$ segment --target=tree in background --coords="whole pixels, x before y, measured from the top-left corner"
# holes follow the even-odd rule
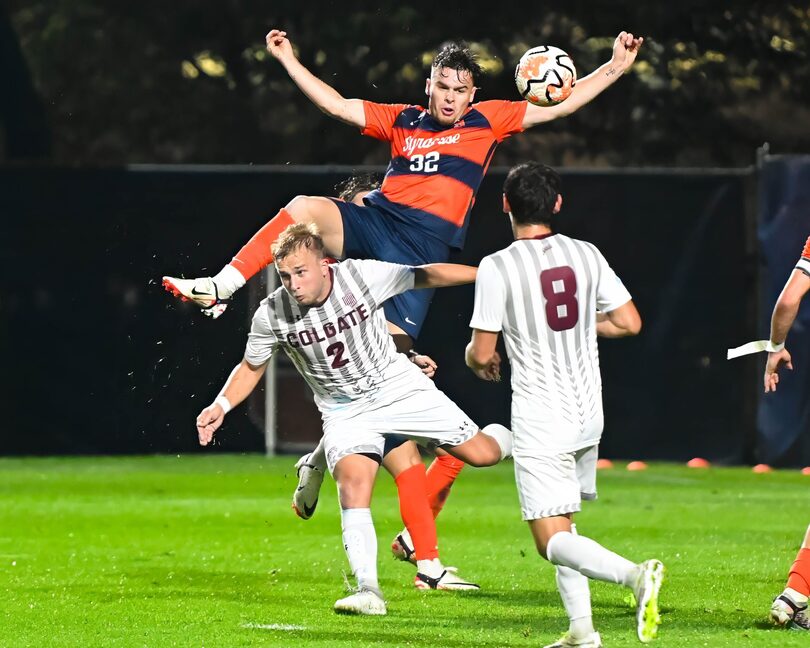
[[[810,151],[810,2],[754,2],[706,8],[700,3],[623,3],[579,0],[545,4],[542,11],[529,11],[519,3],[501,3],[495,16],[443,5],[442,16],[427,14],[423,6],[380,0],[373,8],[347,9],[345,3],[260,2],[256,0],[180,3],[145,1],[124,6],[92,0],[7,0],[7,10],[53,134],[54,163],[98,165],[131,163],[382,164],[388,158],[383,146],[319,114],[264,51],[264,34],[273,26],[286,28],[305,65],[350,97],[421,104],[428,62],[444,40],[462,38],[474,45],[487,72],[477,99],[518,98],[511,74],[520,55],[531,46],[553,43],[569,52],[584,76],[607,58],[615,35],[624,28],[645,36],[645,46],[629,77],[572,117],[505,143],[496,153],[494,165],[506,165],[529,158],[564,166],[621,166],[666,165],[745,166],[752,163],[754,149],[767,140],[775,153]],[[25,120],[7,121],[6,141],[19,140]],[[4,52],[13,34],[0,32]]]

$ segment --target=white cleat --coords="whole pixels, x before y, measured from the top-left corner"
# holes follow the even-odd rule
[[[230,302],[231,293],[222,288],[219,288],[212,278],[208,277],[193,279],[183,279],[167,276],[163,276],[162,283],[164,289],[184,301],[191,301],[203,309],[203,313],[215,319],[223,313]]]
[[[545,648],[567,648],[571,647],[586,648],[602,648],[603,645],[600,636],[598,632],[593,632],[586,637],[575,639],[568,632],[556,642],[543,647]]]
[[[299,517],[305,520],[310,519],[314,513],[318,502],[319,493],[324,477],[324,471],[308,462],[312,453],[310,453],[301,457],[295,464],[298,477],[298,484],[292,500],[292,508]]]
[[[411,537],[407,529],[403,529],[401,533],[395,537],[391,545],[391,550],[394,557],[395,558],[402,561],[406,561],[416,565],[416,560]]]
[[[417,571],[414,581],[414,586],[418,589],[426,590],[430,589],[459,591],[480,590],[480,585],[467,581],[459,576],[455,567],[446,567],[442,573],[438,578],[433,578]]]
[[[664,566],[662,562],[652,558],[640,564],[641,571],[639,575],[634,593],[637,603],[636,611],[637,631],[638,639],[643,643],[648,643],[655,639],[661,622],[658,600],[659,592],[664,579]]]
[[[334,610],[339,613],[346,614],[375,615],[387,615],[387,609],[386,604],[380,593],[374,591],[369,589],[361,588],[358,591],[344,598],[338,600],[334,605]]]
[[[775,624],[781,626],[786,626],[792,622],[798,613],[806,611],[808,607],[807,603],[799,603],[793,600],[791,596],[784,592],[775,598],[770,609],[769,616],[770,620]]]

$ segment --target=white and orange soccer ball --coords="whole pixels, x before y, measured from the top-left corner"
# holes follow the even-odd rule
[[[557,104],[565,100],[571,93],[576,82],[576,71],[573,61],[567,53],[557,47],[549,46],[540,46],[529,49],[520,59],[515,70],[515,82],[520,95],[532,104],[545,107]]]

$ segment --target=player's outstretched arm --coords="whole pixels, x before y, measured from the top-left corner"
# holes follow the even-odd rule
[[[338,91],[315,76],[297,59],[285,31],[273,29],[266,36],[267,51],[278,60],[301,91],[324,113],[347,124],[355,126],[361,129],[366,126],[365,113],[362,100],[358,99],[346,99]]]
[[[772,344],[777,345],[783,344],[791,327],[797,315],[802,299],[810,289],[810,278],[802,270],[794,269],[775,305],[772,315],[770,334],[770,340]],[[764,376],[764,392],[775,391],[779,380],[778,370],[783,366],[791,370],[793,369],[791,356],[784,347],[781,351],[768,353]]]
[[[634,37],[632,33],[622,31],[614,42],[612,58],[589,75],[577,81],[569,97],[564,101],[554,106],[548,107],[542,107],[528,104],[522,127],[526,128],[561,117],[571,114],[592,100],[616,81],[632,66],[643,42],[643,37]]]
[[[431,288],[455,286],[467,284],[475,282],[477,270],[475,267],[466,265],[446,263],[436,263],[414,267],[414,288]]]
[[[212,440],[215,432],[222,425],[225,415],[234,407],[242,402],[254,389],[265,372],[267,363],[257,367],[253,366],[243,359],[241,363],[234,368],[216,399],[197,416],[196,425],[200,445],[208,445]]]
[[[597,313],[597,321],[596,330],[599,337],[613,338],[637,335],[640,331],[642,325],[641,318],[633,302],[629,301],[613,310],[606,313]]]

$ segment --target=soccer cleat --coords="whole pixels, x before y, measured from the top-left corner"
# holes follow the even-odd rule
[[[586,637],[578,639],[573,638],[568,632],[560,638],[557,642],[548,645],[543,648],[568,648],[572,647],[587,648],[602,648],[603,645],[600,636],[598,632],[593,632]]]
[[[209,277],[194,279],[181,279],[164,275],[162,282],[164,289],[184,301],[191,301],[202,308],[204,314],[215,319],[223,313],[230,302],[230,293],[218,287],[216,283]]]
[[[658,601],[659,591],[664,579],[664,565],[660,560],[651,559],[640,564],[641,572],[638,577],[634,593],[637,603],[636,614],[638,639],[643,643],[650,643],[657,635],[658,627],[661,623]]]
[[[387,615],[387,609],[386,604],[380,593],[366,588],[360,588],[355,592],[346,597],[335,602],[334,606],[334,610],[339,613],[348,614],[373,615]]]
[[[810,618],[807,613],[807,609],[806,607],[798,612],[797,611],[788,627],[792,630],[806,631],[810,631]]]
[[[391,550],[393,555],[396,559],[409,562],[415,565],[416,563],[416,559],[414,550],[412,546],[412,541],[409,532],[405,528],[400,534],[396,536],[391,545]]]
[[[438,578],[432,578],[418,571],[414,580],[414,586],[418,589],[426,590],[430,589],[445,590],[479,590],[481,586],[465,580],[457,575],[455,567],[447,567]]]
[[[325,475],[322,470],[308,462],[311,457],[310,453],[301,457],[295,464],[298,477],[298,484],[292,500],[292,508],[299,517],[305,520],[311,518],[315,511],[318,501],[320,489]]]
[[[798,603],[792,599],[789,595],[784,592],[775,598],[770,609],[769,617],[773,623],[780,626],[784,626],[794,621],[795,617],[799,614],[803,614],[806,620],[807,603]]]

